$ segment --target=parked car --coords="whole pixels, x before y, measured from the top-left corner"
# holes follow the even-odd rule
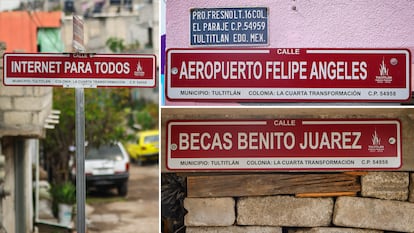
[[[99,147],[87,146],[85,152],[85,170],[86,186],[88,190],[94,187],[99,189],[106,188],[117,188],[118,194],[122,196],[126,196],[128,191],[129,168],[130,162],[128,154],[122,144],[118,142],[113,144],[103,145]],[[72,169],[72,173],[73,175],[76,169]]]
[[[142,131],[137,134],[137,138],[136,143],[127,144],[126,148],[131,160],[136,162],[141,165],[146,161],[158,161],[159,153],[159,130],[145,130],[147,131]]]

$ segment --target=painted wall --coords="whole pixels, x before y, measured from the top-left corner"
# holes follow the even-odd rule
[[[258,0],[251,1],[229,0],[214,0],[206,1],[190,0],[186,1],[170,0],[167,4],[167,20],[166,24],[167,40],[167,47],[190,47],[189,34],[190,30],[189,23],[190,8],[241,7],[263,6],[269,8],[269,37],[270,47],[407,47],[414,50],[414,0],[383,1],[365,0],[358,1],[324,0],[315,1],[305,0],[278,1]]]
[[[6,43],[6,52],[11,52],[15,51],[24,52],[28,53],[37,52],[37,32],[38,28],[60,28],[61,24],[62,12],[54,11],[56,12],[44,12],[36,11],[32,12],[26,11],[12,11],[8,12],[0,12],[0,40]]]
[[[268,47],[274,48],[285,47],[289,48],[296,47],[313,48],[336,48],[340,47],[351,48],[409,48],[414,56],[414,0],[381,1],[369,0],[354,1],[328,0],[311,1],[307,0],[274,1],[264,0],[245,1],[235,0],[214,0],[206,1],[190,0],[186,1],[171,0],[167,1],[166,17],[166,48],[183,48],[190,47],[190,8],[246,7],[269,7],[269,43]]]

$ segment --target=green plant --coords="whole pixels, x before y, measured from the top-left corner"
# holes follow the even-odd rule
[[[120,38],[115,37],[112,37],[108,38],[105,44],[106,44],[113,53],[123,52],[125,49],[124,40]]]
[[[62,203],[72,205],[76,203],[76,187],[70,182],[66,182],[61,184],[53,185],[51,189],[51,193],[53,198],[53,202],[58,203]]]

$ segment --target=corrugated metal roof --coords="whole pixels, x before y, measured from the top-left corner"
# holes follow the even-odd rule
[[[57,28],[61,27],[62,12],[40,12],[18,11],[13,11],[11,12],[0,12],[0,41],[5,42],[7,47],[6,52],[20,51],[21,52],[37,52],[37,29],[42,27],[51,28]]]

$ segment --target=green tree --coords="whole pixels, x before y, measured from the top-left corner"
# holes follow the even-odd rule
[[[126,88],[118,89],[110,88],[112,89],[88,89],[85,93],[85,136],[89,143],[99,146],[99,145],[113,141],[122,140],[127,126],[127,113],[124,109],[130,106],[130,90]]]
[[[99,145],[114,141],[122,140],[125,135],[127,124],[127,111],[124,110],[131,105],[129,89],[115,89],[85,89],[85,139],[90,144]],[[48,132],[44,145],[47,160],[51,171],[54,179],[54,183],[63,183],[69,179],[69,174],[68,161],[71,154],[69,147],[75,145],[75,98],[73,89],[59,88],[54,88],[54,109],[58,109],[61,111],[60,122],[54,130]]]
[[[120,38],[114,37],[109,37],[106,42],[106,46],[108,46],[108,47],[113,53],[117,53],[122,52],[125,50],[124,40]]]
[[[134,41],[130,44],[125,45],[123,39],[116,37],[111,37],[107,39],[105,44],[111,51],[111,52],[115,53],[128,52],[132,52],[137,51],[140,47],[140,42],[137,40]]]
[[[136,110],[132,112],[133,118],[133,125],[138,125],[140,126],[140,130],[145,130],[158,128],[158,105],[154,104],[144,103],[145,105],[141,107],[136,108]]]

